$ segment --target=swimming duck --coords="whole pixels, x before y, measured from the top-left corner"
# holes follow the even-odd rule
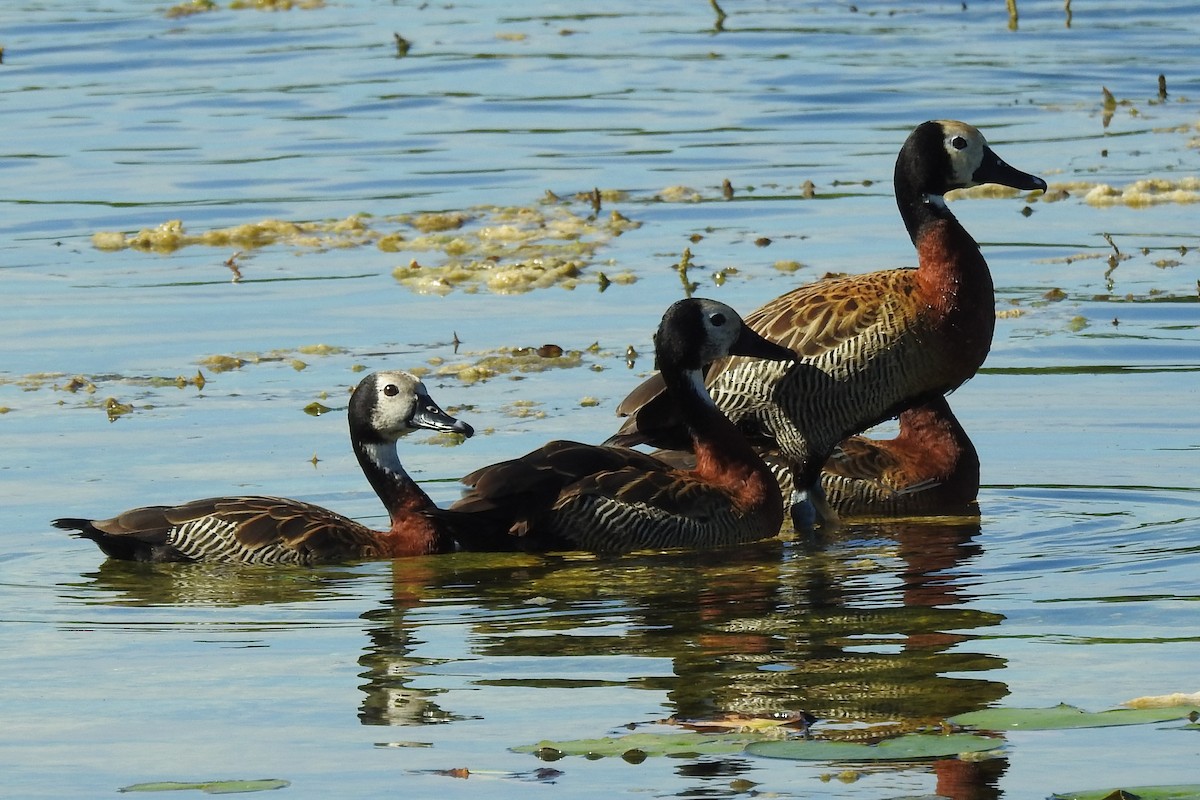
[[[880,517],[978,514],[977,499],[980,471],[977,452],[943,396],[901,412],[898,418],[898,435],[888,440],[859,435],[841,441],[821,471],[820,482],[827,505],[837,517]],[[788,460],[777,450],[768,450],[761,455],[775,476],[785,498],[796,490]],[[655,456],[683,469],[695,463],[691,452],[670,450],[654,452]]]
[[[717,406],[759,447],[778,450],[788,460],[796,482],[828,520],[837,516],[820,498],[819,471],[841,441],[918,404],[934,400],[972,377],[989,352],[995,323],[994,285],[979,247],[946,206],[945,192],[991,182],[1023,190],[1046,190],[1046,181],[1011,167],[994,153],[979,130],[963,122],[943,120],[921,123],[903,144],[895,165],[895,193],[899,211],[918,254],[918,267],[828,279],[798,288],[771,301],[746,317],[746,323],[766,338],[795,350],[801,362],[795,365],[731,358],[714,365],[705,378]],[[650,443],[660,447],[678,447],[682,439],[661,398],[663,382],[655,375],[632,392],[617,409],[628,418],[609,444]]]
[[[821,471],[820,482],[827,504],[839,517],[945,515],[978,514],[976,499],[979,487],[980,467],[977,452],[943,396],[905,410],[898,416],[898,434],[890,439],[875,439],[860,435],[848,438],[839,444]],[[772,454],[763,457],[775,474],[785,496],[795,489],[786,460]]]
[[[446,511],[433,509],[428,513],[448,524],[462,548],[470,550],[585,550],[608,552],[670,548],[704,548],[743,543],[777,535],[785,512],[779,487],[765,464],[713,402],[703,386],[702,369],[707,363],[731,354],[784,361],[794,360],[792,352],[753,333],[731,307],[713,300],[694,298],[678,301],[667,310],[654,337],[657,365],[663,378],[665,395],[687,431],[697,460],[694,470],[679,470],[647,454],[625,448],[556,440],[519,458],[485,467],[462,479],[471,489]]]
[[[306,564],[355,559],[390,558],[447,551],[453,547],[436,522],[421,512],[434,504],[405,471],[396,452],[397,439],[417,428],[453,432],[469,437],[473,428],[443,412],[417,377],[403,371],[382,371],[365,376],[351,395],[348,413],[351,442],[364,473],[389,512],[391,527],[379,532],[319,506],[290,499],[255,496],[209,498],[172,506],[152,506],[133,509],[106,520],[58,518],[52,524],[95,542],[111,558],[140,561],[213,561],[272,564]]]

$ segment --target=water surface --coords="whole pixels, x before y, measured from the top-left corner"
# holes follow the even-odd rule
[[[289,13],[220,9],[186,18],[126,0],[90,4],[16,1],[0,9],[1,207],[0,414],[4,523],[0,528],[0,685],[5,791],[19,797],[102,796],[141,782],[281,778],[292,796],[636,796],[1043,797],[1055,791],[1196,781],[1192,735],[1169,726],[1006,736],[1003,759],[873,766],[775,761],[745,755],[542,761],[510,747],[676,727],[661,720],[809,711],[825,729],[893,725],[897,731],[989,705],[1107,708],[1141,695],[1194,690],[1197,649],[1197,246],[1194,203],[1089,203],[1092,188],[1196,177],[1200,24],[1190,3],[1022,3],[1015,29],[1002,4],[727,3],[721,25],[709,4],[395,4],[352,0]],[[651,366],[649,336],[664,308],[683,293],[674,265],[689,246],[697,290],[747,311],[804,280],[913,263],[889,190],[894,153],[915,123],[945,116],[978,124],[1003,158],[1069,192],[1058,200],[959,198],[952,208],[985,249],[1002,313],[988,364],[950,400],[981,453],[984,485],[978,522],[857,524],[813,541],[767,542],[737,553],[538,558],[461,555],[300,571],[105,563],[94,547],[48,527],[49,519],[233,492],[287,494],[379,524],[384,517],[345,445],[344,396],[363,368],[428,368],[430,390],[482,433],[459,448],[409,436],[401,455],[439,503],[453,500],[457,475],[562,436],[598,442],[614,429],[613,406]],[[600,241],[570,283],[509,295],[463,284],[446,294],[416,292],[392,275],[413,260],[437,267],[441,253],[360,245],[191,246],[169,252],[96,249],[94,233],[132,233],[178,219],[193,234],[273,219],[307,223],[361,217],[369,229],[415,238],[408,220],[421,212],[469,211],[474,231],[499,207],[591,215],[594,188],[606,192],[598,221],[617,211],[637,225]],[[445,367],[548,341],[580,353],[574,366],[466,382]],[[211,356],[239,356],[240,369],[214,370]],[[110,423],[107,397],[134,407]],[[302,411],[316,399],[335,410],[317,418]],[[630,276],[600,291],[599,274]],[[414,44],[398,59],[393,32]]]

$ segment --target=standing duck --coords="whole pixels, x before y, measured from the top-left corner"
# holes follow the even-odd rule
[[[991,182],[1023,190],[1046,190],[1046,181],[1010,167],[991,150],[981,132],[966,123],[945,120],[925,122],[912,132],[900,150],[895,169],[895,192],[899,211],[918,254],[918,267],[827,279],[795,289],[771,301],[746,317],[746,323],[766,338],[795,350],[801,363],[789,365],[732,358],[714,365],[705,378],[716,403],[757,446],[778,450],[787,459],[798,488],[813,500],[818,512],[828,520],[837,517],[820,498],[819,472],[840,441],[894,416],[911,406],[934,400],[972,377],[989,352],[995,323],[994,285],[979,247],[946,206],[945,192]],[[617,411],[630,416],[609,443],[629,445],[647,442],[660,447],[678,447],[681,438],[661,398],[662,380],[656,375],[629,394]]]
[[[664,381],[665,396],[688,433],[697,460],[694,470],[679,470],[649,455],[625,448],[554,441],[517,459],[482,468],[462,479],[471,489],[446,511],[430,510],[432,516],[447,523],[463,549],[543,551],[563,549],[620,552],[643,549],[704,548],[737,544],[776,536],[782,524],[784,509],[779,487],[765,463],[713,403],[703,384],[702,369],[712,361],[730,355],[791,361],[795,354],[754,334],[730,306],[711,300],[692,298],[676,302],[666,312],[655,335],[656,362]]]
[[[117,559],[158,562],[177,561],[210,561],[271,564],[307,564],[356,559],[381,559],[441,552],[454,548],[436,522],[422,513],[434,503],[403,469],[395,449],[398,438],[418,428],[452,432],[471,437],[473,428],[443,412],[417,377],[403,371],[382,371],[366,376],[351,395],[348,412],[351,442],[364,473],[387,509],[392,523],[387,531],[376,531],[324,508],[296,500],[255,496],[209,498],[172,506],[152,506],[133,509],[106,520],[67,518],[54,520],[53,525],[94,541],[106,555]]]

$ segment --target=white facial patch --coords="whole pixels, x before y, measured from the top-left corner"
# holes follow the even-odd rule
[[[429,397],[424,385],[409,374],[401,372],[379,373],[375,403],[371,417],[371,426],[383,436],[399,437],[413,429],[409,423],[417,403],[423,400],[428,401]],[[394,387],[393,393],[389,394],[388,386]]]
[[[980,131],[972,126],[956,121],[941,121],[944,134],[943,144],[951,164],[953,183],[965,188],[977,185],[972,177],[982,162],[986,140]]]

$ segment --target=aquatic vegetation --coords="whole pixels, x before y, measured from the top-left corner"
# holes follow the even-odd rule
[[[1187,204],[1200,202],[1200,177],[1185,177],[1178,179],[1145,178],[1121,188],[1114,187],[1107,184],[1095,184],[1084,194],[1084,201],[1090,205],[1099,207],[1121,205],[1136,207],[1143,207],[1168,203]]]
[[[946,192],[945,199],[949,201],[960,199],[1000,199],[1022,197],[1028,202],[1032,202],[1040,195],[1040,190],[1030,191],[1025,191],[997,184],[989,183],[968,188],[956,189]]]
[[[1161,708],[1184,707],[1200,708],[1200,691],[1190,693],[1173,693],[1165,695],[1144,696],[1125,701],[1122,705],[1128,708]]]
[[[513,748],[517,752],[530,753],[543,760],[554,761],[566,756],[583,756],[587,758],[619,757],[634,763],[655,756],[676,757],[744,752],[761,757],[797,760],[869,762],[942,758],[997,751],[1004,745],[1002,740],[975,734],[953,733],[911,733],[873,743],[807,737],[777,725],[752,726],[718,733],[682,732],[634,732],[626,735],[558,742],[549,741]]]
[[[226,262],[236,281],[242,278],[236,259],[242,252],[276,245],[316,251],[374,245],[383,252],[409,254],[409,262],[392,270],[397,281],[420,293],[445,294],[457,288],[473,292],[483,289],[504,295],[557,285],[575,289],[600,249],[613,238],[642,225],[613,209],[605,216],[577,213],[571,206],[584,201],[597,210],[604,200],[624,196],[617,192],[602,193],[598,190],[565,202],[556,196],[533,206],[485,206],[471,209],[408,214],[379,218],[356,214],[342,219],[302,222],[271,219],[194,233],[188,232],[182,220],[170,220],[134,233],[98,232],[92,235],[93,248],[111,252],[130,249],[167,255],[189,246],[230,247],[240,251]],[[611,284],[632,284],[637,278],[627,270],[586,279],[606,288]]]
[[[281,779],[257,779],[253,780],[220,780],[196,782],[160,781],[135,784],[118,789],[120,793],[196,790],[209,794],[247,793],[285,788],[291,785],[289,781]]]
[[[231,0],[228,5],[229,10],[240,10],[285,11],[294,9],[307,10],[323,8],[325,4],[324,0]],[[196,14],[220,11],[220,5],[212,0],[186,0],[167,9],[164,13],[169,18],[176,18],[190,16]]]
[[[521,207],[493,208],[469,217],[453,217],[453,227],[434,227],[433,232],[410,240],[391,237],[380,242],[380,247],[390,252],[408,251],[419,255],[439,251],[442,258],[437,264],[424,264],[416,258],[392,271],[397,281],[419,293],[446,294],[456,289],[475,292],[483,288],[498,294],[520,293],[556,285],[575,289],[597,252],[607,241],[641,225],[613,210],[604,220],[574,213],[569,207],[558,205],[548,207]],[[611,283],[628,284],[637,279],[629,272],[604,274],[593,279],[605,289]],[[419,230],[430,229],[431,220],[419,218],[408,221]],[[456,230],[454,237],[443,234],[445,230]]]
[[[435,373],[440,376],[452,376],[467,384],[484,381],[504,374],[517,373],[523,374],[578,367],[583,366],[583,351],[575,350],[555,353],[537,348],[526,347],[522,348],[504,348],[467,355],[475,360],[458,360],[449,363],[439,360],[435,366]]]
[[[690,187],[684,186],[668,186],[659,192],[657,196],[661,201],[671,203],[692,203],[699,202],[703,199],[703,195],[698,191]]]
[[[905,761],[952,757],[971,759],[992,757],[1005,747],[1004,740],[962,729],[996,732],[1011,730],[1062,730],[1156,723],[1196,718],[1194,706],[1159,708],[1127,708],[1091,713],[1066,704],[1050,708],[990,708],[953,717],[943,726],[889,735],[887,726],[831,727],[814,736],[809,726],[817,720],[809,715],[759,716],[738,715],[699,721],[662,720],[656,726],[674,726],[664,731],[638,731],[624,735],[566,741],[544,741],[512,749],[517,752],[530,753],[547,762],[574,755],[590,758],[619,757],[635,763],[651,756],[685,756],[742,752],[761,757],[797,760],[878,762],[900,760]],[[679,732],[675,726],[687,728],[689,732]]]
[[[249,364],[286,362],[298,371],[306,369],[307,363],[295,357],[297,354],[315,356],[326,356],[346,354],[348,352],[345,348],[323,344],[302,345],[292,349],[280,349],[258,353],[242,353],[234,355],[215,354],[201,358],[198,363],[212,372],[220,373],[235,370]]]
[[[1194,721],[1197,711],[1197,705],[1189,705],[1162,707],[1121,708],[1097,712],[1087,712],[1072,705],[1061,704],[1048,708],[990,708],[953,717],[948,721],[953,725],[965,728],[994,731],[1013,730],[1060,730],[1146,724],[1190,719]]]
[[[214,0],[189,0],[175,5],[169,8],[165,11],[165,15],[169,18],[175,18],[188,16],[215,11],[219,8],[217,4]]]
[[[978,758],[982,755],[997,753],[1003,746],[1003,740],[971,734],[955,734],[914,733],[884,740],[876,744],[806,739],[756,742],[746,746],[746,752],[760,757],[810,761],[861,761],[865,762],[925,760],[952,757],[968,757]]]
[[[774,270],[785,273],[793,273],[806,266],[802,263],[794,260],[780,260],[773,263]]]
[[[546,417],[545,411],[537,407],[541,405],[539,402],[530,400],[519,400],[501,407],[501,412],[508,416],[516,418],[528,418],[541,419]]]
[[[109,397],[102,403],[110,421],[115,421],[119,418],[134,411],[134,407],[132,404],[122,403],[114,397]]]
[[[1200,784],[1185,785],[1155,786],[1137,786],[1057,793],[1050,796],[1050,800],[1121,800],[1122,798],[1142,800],[1195,800],[1200,797]]]
[[[308,10],[321,8],[325,6],[324,0],[232,0],[229,7],[233,9],[247,9],[277,11],[297,9]]]
[[[125,234],[118,232],[99,232],[93,235],[92,244],[97,249],[107,251],[130,249],[168,254],[188,246],[235,247],[241,250],[251,250],[277,244],[313,249],[348,248],[371,243],[379,238],[379,234],[370,228],[365,217],[351,216],[343,219],[309,222],[292,222],[270,218],[257,223],[248,223],[192,234],[187,232],[181,220],[168,220],[153,228],[143,229],[133,234]]]

